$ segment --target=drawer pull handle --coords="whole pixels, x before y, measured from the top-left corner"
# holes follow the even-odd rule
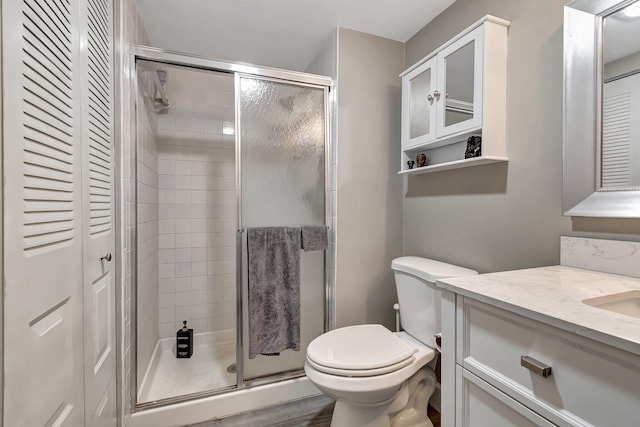
[[[548,365],[533,358],[529,356],[521,356],[521,360],[520,362],[521,366],[527,368],[532,372],[546,378],[552,375],[552,368]]]

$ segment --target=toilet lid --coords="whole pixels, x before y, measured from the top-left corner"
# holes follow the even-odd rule
[[[360,325],[340,328],[328,332],[314,339],[307,348],[307,358],[316,364],[329,368],[351,370],[373,370],[399,364],[412,356],[418,350],[405,342],[383,326],[375,325]]]

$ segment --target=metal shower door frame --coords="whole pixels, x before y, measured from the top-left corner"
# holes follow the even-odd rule
[[[283,83],[324,89],[325,119],[325,180],[325,224],[330,225],[331,188],[330,173],[333,146],[332,141],[332,109],[335,105],[334,84],[333,78],[306,73],[231,62],[144,46],[130,46],[129,69],[134,72],[131,102],[131,123],[136,126],[137,71],[136,62],[141,60],[225,73],[233,74],[235,87],[240,76],[251,77]],[[303,371],[275,374],[262,380],[246,384],[243,377],[243,364],[244,346],[242,334],[243,322],[242,288],[244,277],[242,269],[243,254],[242,239],[245,231],[241,229],[241,147],[239,135],[239,120],[238,91],[236,86],[235,91],[236,106],[235,139],[237,225],[236,242],[236,294],[236,385],[225,389],[212,390],[145,403],[137,402],[137,306],[137,224],[134,224],[135,230],[131,247],[136,248],[132,267],[131,304],[131,372],[130,384],[132,411],[136,411],[154,408],[230,392],[285,380],[304,375]],[[333,318],[335,293],[333,289],[333,282],[330,278],[329,263],[325,253],[325,307],[324,330],[329,330],[334,324]],[[135,158],[134,174],[133,178],[137,180],[137,158]],[[137,195],[134,189],[135,208],[137,211]],[[137,147],[133,156],[137,157]]]

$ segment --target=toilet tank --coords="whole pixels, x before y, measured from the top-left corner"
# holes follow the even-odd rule
[[[391,266],[394,273],[399,305],[400,319],[403,330],[418,340],[429,346],[433,347],[433,336],[441,331],[440,291],[434,286],[437,279],[478,274],[473,270],[430,259],[412,256],[405,256],[393,260]]]

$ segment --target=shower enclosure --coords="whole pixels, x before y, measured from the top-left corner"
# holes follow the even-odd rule
[[[302,375],[307,343],[327,329],[330,286],[327,264],[328,254],[323,251],[300,252],[300,351],[285,350],[277,355],[248,357],[248,276],[247,231],[250,227],[327,225],[328,216],[329,90],[331,79],[308,74],[247,66],[169,53],[149,48],[137,48],[135,57],[136,81],[136,259],[134,319],[135,329],[132,392],[137,408],[156,406],[256,386]],[[176,359],[176,333],[185,320],[194,331],[193,357]]]

